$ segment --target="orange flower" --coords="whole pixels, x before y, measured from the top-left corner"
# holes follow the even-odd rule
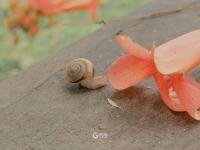
[[[164,74],[179,73],[183,73],[190,70],[194,67],[200,63],[200,30],[196,30],[196,31],[191,32],[172,40],[165,44],[158,47],[155,52],[155,62],[157,67],[160,72]]]
[[[56,12],[54,12],[55,10],[53,0],[28,0],[28,3],[30,7],[43,13],[46,15],[52,15]]]
[[[24,20],[24,27],[27,29],[29,29],[32,25],[37,24],[37,20],[35,15],[27,15]]]
[[[6,24],[7,28],[11,30],[12,29],[15,27],[15,19],[13,17],[9,17],[6,21]]]
[[[88,10],[91,12],[91,17],[93,21],[95,21],[97,16],[97,8],[99,7],[100,3],[101,0],[95,0],[81,1],[77,1],[79,2],[71,0],[70,1],[59,7],[62,7],[60,8],[61,10],[66,12],[73,11]]]
[[[24,26],[26,15],[27,17],[27,14],[25,10],[21,8],[21,9],[18,10],[16,14],[16,19],[18,23],[22,26]]]
[[[33,26],[32,24],[29,30],[29,34],[31,37],[35,37],[39,31],[40,29],[38,25],[37,24],[33,24]]]
[[[175,111],[187,111],[190,116],[197,120],[200,120],[200,100],[198,100],[200,93],[199,84],[195,81],[185,75],[186,71],[192,67],[198,64],[198,54],[200,50],[200,42],[197,42],[200,35],[200,30],[198,30],[179,37],[156,48],[153,47],[149,53],[146,49],[135,43],[128,37],[119,35],[117,39],[122,48],[127,52],[127,55],[120,57],[111,67],[108,73],[108,77],[110,82],[114,88],[121,90],[127,88],[136,84],[150,76],[154,77],[160,92],[162,98],[166,105],[171,109]],[[191,51],[194,54],[188,55]],[[173,60],[175,64],[172,63],[168,64]],[[183,65],[176,65],[181,63]],[[182,50],[183,52],[185,55],[182,54]]]
[[[170,108],[176,111],[187,111],[189,114],[191,116],[197,120],[200,120],[200,87],[198,83],[194,80],[186,76],[185,74],[199,64],[200,60],[200,43],[199,39],[200,35],[200,29],[195,31],[191,32],[181,36],[162,45],[155,49],[154,59],[157,70],[162,74],[166,74],[164,78],[160,75],[155,76],[156,81],[161,92],[161,95],[167,104],[170,105]]]
[[[45,14],[46,15],[54,15],[58,13],[64,12],[77,11],[83,10],[87,10],[91,11],[91,16],[93,20],[96,20],[96,12],[97,8],[100,4],[100,0],[91,0],[87,1],[83,0],[81,1],[71,0],[28,0],[29,6]]]
[[[127,54],[127,55],[121,57],[116,60],[111,67],[111,68],[108,75],[110,82],[114,87],[115,88],[120,90],[125,89],[140,82],[142,80],[150,76],[155,74],[156,70],[153,59],[153,57],[154,45],[151,51],[152,52],[149,52],[138,44],[137,43],[133,43],[131,39],[127,36],[118,35],[116,38],[119,43],[123,49],[124,49]]]
[[[16,12],[19,7],[19,0],[10,0],[9,5],[10,9],[14,12]]]

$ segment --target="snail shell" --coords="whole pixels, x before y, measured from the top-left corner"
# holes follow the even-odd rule
[[[80,83],[80,85],[86,88],[95,90],[96,89],[103,87],[106,85],[107,85],[107,80],[106,78],[102,76],[94,77],[94,67],[92,63],[88,60],[84,58],[79,58],[74,60],[73,60],[66,65],[65,70],[65,80],[66,80],[72,83]]]
[[[80,81],[88,78],[92,78],[94,75],[94,67],[92,63],[88,60],[84,58],[77,58],[79,59],[75,59],[68,63],[65,68],[65,80],[70,81],[68,82],[75,83],[80,82]]]

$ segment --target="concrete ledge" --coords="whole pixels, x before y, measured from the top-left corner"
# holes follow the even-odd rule
[[[121,30],[124,34],[128,34],[138,42],[148,48],[151,47],[152,41],[156,41],[157,45],[167,41],[172,38],[200,27],[199,9],[188,9],[186,8],[181,11],[143,19],[136,20],[132,19],[127,20],[125,16],[121,21],[111,22],[107,22],[104,28],[96,32],[54,55],[11,78],[0,83],[0,149],[5,150],[77,150],[81,149],[86,150],[101,150],[124,149],[122,150],[143,149],[151,150],[160,149],[172,149],[177,150],[188,149],[195,150],[200,148],[200,124],[192,119],[185,113],[175,113],[170,111],[162,102],[155,86],[151,79],[144,82],[136,87],[120,92],[115,92],[110,86],[96,91],[91,91],[81,88],[77,85],[65,84],[63,77],[63,68],[66,62],[78,57],[85,57],[93,61],[97,69],[97,73],[101,74],[106,73],[107,69],[116,57],[123,54],[115,40],[114,35]],[[141,16],[154,12],[179,8],[184,7],[200,5],[199,0],[162,0],[164,1],[155,2],[137,10],[128,16],[138,15]],[[111,107],[107,102],[107,98],[111,96],[121,105],[122,110]],[[92,137],[92,133],[102,134],[106,133],[108,137],[96,139]],[[199,80],[199,68],[191,74]],[[106,125],[105,130],[98,127],[102,124]]]

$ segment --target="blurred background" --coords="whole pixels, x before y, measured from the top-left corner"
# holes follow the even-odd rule
[[[7,18],[13,15],[9,7],[9,0],[0,0],[0,56],[0,80],[3,80],[15,74],[19,71],[26,68],[32,64],[63,48],[96,30],[97,30],[103,26],[102,24],[95,23],[91,20],[88,12],[84,11],[79,11],[60,14],[62,15],[57,16],[57,22],[54,26],[49,26],[49,18],[42,17],[38,22],[40,27],[40,31],[38,33],[34,38],[27,35],[25,31],[19,28],[17,28],[14,32],[8,29],[6,22]],[[132,11],[136,8],[149,2],[149,0],[102,0],[100,6],[98,10],[98,15],[97,20],[105,20],[122,16],[127,14]]]

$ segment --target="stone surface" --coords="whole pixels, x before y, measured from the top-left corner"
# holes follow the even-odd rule
[[[89,59],[94,62],[98,74],[105,74],[107,69],[113,61],[123,53],[116,42],[114,36],[117,32],[121,31],[125,34],[129,34],[137,42],[150,49],[152,41],[156,41],[158,45],[184,33],[197,29],[200,25],[199,8],[188,9],[187,7],[180,11],[174,11],[156,16],[151,16],[141,19],[134,20],[132,16],[145,16],[151,13],[162,11],[177,9],[184,7],[196,6],[200,5],[199,0],[165,0],[157,2],[154,2],[148,5],[138,9],[126,17],[119,21],[107,21],[105,27],[74,44],[67,48],[11,78],[0,83],[0,149],[5,150],[92,150],[110,150],[119,149],[128,150],[136,149],[140,150],[171,149],[177,150],[186,149],[200,149],[200,123],[191,119],[186,113],[175,113],[169,110],[162,102],[151,78],[135,87],[120,92],[116,92],[109,86],[100,90],[90,91],[73,84],[65,84],[63,77],[63,68],[66,62],[78,57],[84,57]],[[107,99],[111,97],[123,108],[121,109],[114,108],[108,104]],[[200,79],[198,68],[192,75],[197,79]],[[104,129],[98,129],[101,124],[107,125]]]

